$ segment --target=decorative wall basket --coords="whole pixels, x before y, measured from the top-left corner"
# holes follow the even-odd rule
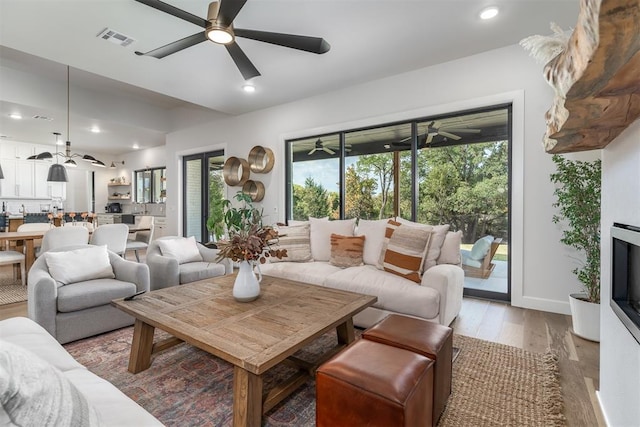
[[[225,183],[230,186],[241,186],[245,184],[249,178],[250,174],[250,168],[249,164],[246,160],[235,157],[229,157],[225,162],[223,169],[223,175]]]
[[[254,202],[259,202],[263,200],[265,193],[265,189],[263,183],[259,181],[248,180],[243,184],[242,192],[250,196],[251,200]]]
[[[274,155],[271,149],[260,146],[254,146],[249,153],[248,158],[248,163],[249,161],[251,171],[255,173],[261,173],[265,174],[271,171],[274,165],[275,160]]]

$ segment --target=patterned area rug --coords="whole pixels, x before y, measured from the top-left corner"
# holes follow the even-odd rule
[[[81,363],[98,375],[110,381],[167,426],[225,426],[232,424],[232,365],[187,344],[181,344],[155,356],[151,368],[136,375],[130,374],[127,369],[133,327],[129,327],[96,337],[82,340],[64,346]],[[462,349],[453,366],[454,388],[446,409],[438,425],[444,427],[457,426],[564,426],[565,422],[556,360],[553,356],[532,353],[512,347],[461,336],[454,336],[454,346]],[[314,381],[310,381],[270,411],[263,419],[263,426],[315,426],[315,400]],[[328,333],[296,355],[309,361],[323,349],[336,343],[335,333]],[[278,366],[270,371],[265,380],[265,390],[291,372],[288,367]]]

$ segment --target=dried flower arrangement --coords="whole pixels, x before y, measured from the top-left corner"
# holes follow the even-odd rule
[[[218,259],[228,258],[235,262],[248,261],[259,261],[264,264],[269,256],[280,259],[287,256],[287,249],[274,249],[278,242],[278,233],[273,227],[262,225],[262,212],[253,206],[250,196],[239,191],[234,198],[240,203],[240,207],[234,207],[230,200],[223,200],[224,212],[224,221],[229,237],[216,243],[219,250]]]

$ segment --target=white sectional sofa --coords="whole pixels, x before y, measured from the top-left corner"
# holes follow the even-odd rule
[[[448,226],[431,227],[430,247],[426,249],[428,264],[417,283],[385,270],[380,264],[380,254],[384,249],[387,220],[371,221],[360,220],[356,229],[354,220],[340,221],[330,221],[311,218],[309,222],[290,221],[290,227],[280,227],[280,246],[287,249],[289,256],[281,260],[271,260],[259,267],[262,274],[323,286],[377,296],[378,302],[354,317],[354,325],[366,328],[378,322],[392,312],[424,319],[446,325],[453,321],[461,309],[464,279],[464,273],[460,265],[460,250],[461,232],[448,232]],[[365,235],[361,265],[341,267],[331,252],[331,234],[346,236]],[[398,219],[402,227],[417,227],[421,225]],[[309,251],[305,245],[304,227],[308,227]]]
[[[93,416],[83,425],[92,425],[126,427],[163,426],[159,421],[110,383],[92,373],[77,361],[42,327],[30,319],[21,316],[0,321],[0,425],[12,426],[17,425],[77,425],[77,415],[73,418],[76,422],[68,422],[73,411],[77,412],[80,400]],[[42,374],[47,370],[55,371],[58,381],[54,384],[48,384],[46,378],[50,376]],[[41,369],[37,382],[33,382],[34,371],[37,364]],[[69,394],[69,381],[79,393]],[[26,354],[16,361],[15,354],[18,350]],[[27,367],[21,373],[19,363]],[[25,424],[19,422],[21,417],[28,420]],[[23,405],[15,400],[23,398]],[[69,395],[76,399],[65,398]],[[32,361],[23,361],[31,357]]]

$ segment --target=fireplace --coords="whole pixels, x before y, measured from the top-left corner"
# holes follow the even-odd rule
[[[612,242],[612,288],[610,306],[618,317],[640,344],[640,227],[616,223],[611,228]]]

